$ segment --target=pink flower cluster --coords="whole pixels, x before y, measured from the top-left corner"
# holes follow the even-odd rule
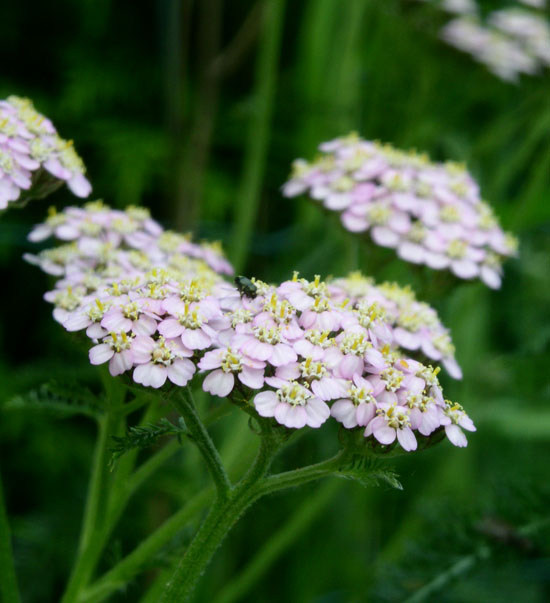
[[[31,238],[39,239],[53,232],[75,241],[69,245],[84,250],[84,257],[69,254],[56,288],[45,297],[55,305],[56,318],[68,331],[84,331],[92,344],[89,354],[91,364],[108,363],[111,375],[130,374],[135,383],[160,389],[167,382],[184,387],[197,373],[203,376],[202,387],[207,393],[224,398],[236,395],[250,401],[260,416],[269,417],[288,428],[319,427],[332,417],[346,429],[361,429],[366,437],[388,446],[397,440],[404,450],[415,450],[418,437],[427,437],[441,427],[456,446],[467,445],[462,429],[476,429],[461,407],[444,400],[435,369],[403,356],[394,336],[395,330],[374,301],[356,295],[353,300],[344,300],[344,282],[325,283],[317,276],[313,282],[295,276],[276,287],[254,280],[241,290],[226,282],[202,260],[191,259],[182,246],[159,266],[136,268],[130,257],[137,252],[140,258],[159,252],[159,227],[145,214],[135,215],[136,208],[115,214],[119,220],[126,216],[140,223],[137,230],[114,228],[113,221],[99,224],[106,249],[99,252],[90,242],[89,222],[63,224],[51,222],[36,228]],[[92,270],[83,269],[88,253],[94,257]],[[115,211],[98,208],[99,212],[114,219]],[[46,268],[51,267],[42,254],[36,261]],[[123,266],[127,272],[122,276],[115,268]],[[99,282],[92,286],[90,279],[96,274]],[[153,245],[143,243],[146,238],[158,241]]]
[[[106,282],[110,285],[117,280],[129,280],[142,277],[146,273],[157,268],[169,269],[176,277],[197,273],[211,277],[217,273],[231,275],[234,269],[224,256],[219,243],[193,243],[190,236],[164,230],[150,215],[149,211],[144,207],[129,206],[124,210],[112,209],[101,201],[86,203],[83,207],[69,207],[58,213],[52,206],[45,222],[36,226],[29,235],[29,241],[40,242],[52,236],[66,243],[43,251],[36,255],[26,254],[25,259],[40,266],[48,274],[64,278],[58,283],[58,287],[72,287],[73,294],[79,287],[91,293]]]
[[[356,313],[362,316],[362,321],[367,325],[371,321],[382,320],[388,324],[392,330],[393,344],[409,352],[422,354],[430,361],[441,362],[449,374],[456,379],[462,379],[462,372],[455,358],[455,349],[448,330],[443,325],[436,311],[426,303],[418,301],[410,287],[401,287],[397,283],[387,282],[377,285],[370,279],[357,272],[346,277],[329,281],[329,287],[332,297],[337,300],[347,300]]]
[[[33,198],[39,198],[49,193],[64,181],[77,197],[87,197],[91,191],[91,185],[84,176],[85,170],[84,164],[74,149],[72,142],[61,139],[51,121],[36,111],[31,101],[11,95],[7,100],[0,101],[0,210],[6,209],[9,203],[23,202]]]
[[[463,11],[463,15],[452,20],[442,29],[441,36],[447,43],[469,54],[477,61],[483,64],[494,74],[505,81],[517,82],[521,74],[533,75],[550,66],[550,23],[544,14],[520,6],[503,8],[492,12],[485,18],[480,17],[478,7],[473,3],[469,10]],[[544,8],[544,2],[524,1],[533,8]]]
[[[464,168],[456,164],[430,162],[426,156],[397,150],[391,146],[364,140],[352,134],[320,145],[323,154],[311,163],[301,160],[294,161],[292,177],[283,187],[284,196],[294,197],[304,193],[330,210],[339,212],[342,223],[347,230],[356,233],[368,232],[375,244],[395,249],[399,257],[409,262],[426,265],[433,269],[449,269],[457,276],[464,279],[479,278],[491,288],[500,288],[502,259],[516,254],[517,244],[516,239],[501,229],[490,207],[481,200],[477,184]]]

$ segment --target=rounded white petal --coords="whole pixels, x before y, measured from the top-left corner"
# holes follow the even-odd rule
[[[264,417],[273,417],[275,413],[275,410],[279,402],[278,398],[275,392],[271,391],[266,391],[260,393],[255,396],[253,402],[256,409],[259,414]]]
[[[195,366],[190,360],[178,358],[170,365],[166,368],[167,376],[172,383],[181,386],[185,386],[192,377],[195,371]]]
[[[447,436],[451,443],[458,447],[467,447],[467,440],[465,436],[459,426],[454,424],[450,424],[445,426],[445,431]]]
[[[203,383],[203,390],[219,397],[226,397],[232,390],[234,386],[234,377],[232,373],[226,373],[222,370],[218,369],[209,374],[205,379]]]
[[[411,451],[416,450],[417,446],[417,441],[412,430],[408,427],[397,430],[397,438],[402,448],[407,451]]]
[[[330,415],[330,409],[327,404],[320,399],[315,397],[309,399],[305,407],[306,415],[307,415],[306,422],[310,427],[317,428],[321,426],[326,421]]]
[[[114,352],[111,347],[107,344],[100,344],[93,347],[89,350],[89,359],[91,364],[96,365],[102,364],[110,360],[113,356]]]
[[[356,409],[353,403],[348,399],[342,399],[336,401],[331,407],[330,412],[333,417],[347,428],[352,428],[358,425],[356,417]]]

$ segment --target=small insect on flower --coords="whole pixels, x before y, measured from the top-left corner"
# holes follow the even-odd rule
[[[255,299],[257,295],[257,286],[248,278],[244,276],[236,276],[234,280],[237,288],[242,297],[243,296],[247,297],[251,299]]]

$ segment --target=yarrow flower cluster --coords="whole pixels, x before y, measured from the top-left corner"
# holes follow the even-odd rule
[[[494,11],[484,17],[480,16],[478,7],[474,1],[447,0],[442,7],[462,15],[450,21],[442,30],[441,37],[449,44],[471,55],[474,59],[483,64],[493,73],[503,80],[516,82],[521,74],[533,75],[550,66],[550,22],[542,13],[518,5]],[[523,0],[522,4],[541,9],[545,7],[545,0]],[[451,10],[455,4],[456,11]]]
[[[418,301],[410,286],[402,287],[390,281],[375,286],[373,279],[364,277],[360,272],[352,273],[346,278],[340,278],[329,281],[329,287],[332,297],[337,300],[347,300],[364,326],[385,322],[391,328],[394,344],[409,352],[420,352],[430,361],[441,362],[447,371],[453,378],[462,379],[462,372],[454,356],[455,350],[448,330],[444,327],[435,310],[429,304]]]
[[[56,288],[45,297],[55,305],[56,318],[68,331],[84,331],[92,344],[89,355],[92,364],[108,363],[112,375],[130,374],[135,383],[159,389],[167,382],[184,387],[197,373],[203,377],[202,388],[212,395],[248,404],[264,417],[272,417],[279,424],[292,429],[317,428],[331,418],[341,423],[343,429],[361,431],[367,442],[389,445],[397,442],[406,451],[417,449],[417,438],[426,438],[443,429],[452,443],[459,446],[467,445],[462,429],[476,429],[461,407],[444,399],[437,375],[439,370],[402,354],[392,323],[385,320],[382,304],[397,314],[389,293],[377,309],[373,293],[363,299],[357,290],[345,300],[345,282],[326,283],[317,277],[311,282],[295,273],[293,278],[275,287],[254,279],[234,287],[201,260],[193,259],[183,246],[166,258],[162,267],[136,267],[129,258],[156,255],[163,235],[146,214],[137,219],[134,208],[117,214],[111,210],[101,209],[102,220],[93,240],[107,242],[107,253],[100,253],[89,243],[90,232],[84,219],[72,224],[71,243],[76,249],[89,249],[95,269],[83,270],[88,256],[70,255],[63,265]],[[55,232],[61,226],[51,222],[34,229],[34,240]],[[113,228],[114,218],[140,224],[129,239],[128,229]],[[36,261],[46,269],[51,267],[43,254]],[[116,273],[119,266],[127,266],[129,275]],[[93,209],[84,210],[89,220],[94,217]],[[93,286],[89,281],[96,273],[98,281]]]
[[[91,186],[85,176],[85,166],[75,150],[72,141],[67,141],[60,138],[52,122],[35,110],[30,100],[10,95],[6,100],[0,101],[0,210],[6,209],[9,203],[23,203],[32,198],[41,198],[65,182],[73,193],[79,197],[87,197],[91,191]]]
[[[143,207],[129,206],[124,210],[114,210],[100,200],[86,203],[83,207],[67,207],[61,213],[51,206],[45,222],[36,226],[29,235],[29,241],[40,242],[53,235],[66,244],[42,251],[37,255],[27,254],[26,259],[32,263],[40,265],[44,271],[55,276],[63,276],[74,285],[80,277],[86,280],[92,275],[96,278],[133,278],[155,268],[169,268],[174,271],[187,274],[195,270],[207,269],[211,273],[231,275],[234,269],[224,256],[219,243],[193,243],[190,236],[164,230],[150,215],[149,210]]]
[[[284,196],[291,197],[306,194],[315,201],[321,202],[326,209],[339,212],[342,224],[349,231],[356,233],[368,232],[372,240],[378,245],[395,249],[400,258],[416,264],[424,264],[434,269],[449,269],[457,276],[464,279],[479,278],[490,287],[497,288],[501,285],[502,261],[517,252],[517,240],[501,229],[489,205],[481,200],[478,185],[463,166],[453,163],[433,163],[427,156],[398,150],[391,146],[364,140],[354,134],[319,145],[322,155],[314,161],[296,160],[293,165],[293,174],[283,187]]]

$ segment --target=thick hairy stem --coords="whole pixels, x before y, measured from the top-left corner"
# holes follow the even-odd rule
[[[171,398],[172,403],[176,409],[181,415],[185,421],[186,426],[189,432],[189,436],[196,444],[207,465],[208,470],[215,484],[220,499],[226,499],[231,489],[231,483],[218,452],[197,412],[189,388],[183,388],[181,396],[175,395]]]
[[[5,507],[1,477],[0,479],[0,600],[8,602],[18,603],[21,601],[17,583],[11,541],[11,535]]]
[[[327,477],[337,472],[346,456],[345,451],[340,451],[333,457],[319,463],[298,469],[277,474],[265,478],[259,486],[259,494],[261,496],[292,487],[296,487],[312,481]]]
[[[229,494],[226,500],[217,500],[213,506],[174,572],[163,593],[160,603],[171,603],[175,601],[187,601],[216,551],[232,527],[252,503],[261,495],[259,486],[278,448],[279,444],[269,431],[266,423],[260,423],[263,432],[260,448],[253,464],[241,480]]]
[[[231,603],[244,600],[246,593],[261,579],[280,556],[295,543],[327,507],[340,485],[336,479],[325,483],[322,488],[315,492],[315,496],[305,504],[298,507],[288,521],[279,527],[277,531],[262,547],[254,556],[248,565],[230,581],[226,584],[216,597],[213,603]]]
[[[184,507],[166,521],[150,535],[134,550],[125,557],[114,567],[86,589],[79,600],[88,603],[97,603],[105,600],[117,590],[123,588],[142,570],[143,566],[188,524],[190,520],[206,507],[214,497],[214,488],[210,487],[196,495],[186,503]],[[238,461],[231,471],[236,475],[240,475],[242,471],[242,465],[246,466],[253,456],[248,448],[239,455]],[[155,581],[155,585],[160,582],[160,586],[154,588],[152,592],[161,592],[171,572],[164,570]],[[142,466],[154,461],[154,456]],[[140,472],[141,467],[134,473],[135,477]],[[151,599],[146,600],[153,600],[157,603],[158,597]],[[161,579],[166,574],[166,581]]]

